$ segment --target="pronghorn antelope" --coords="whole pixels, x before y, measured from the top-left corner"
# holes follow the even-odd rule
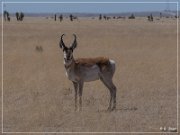
[[[79,110],[82,110],[82,98],[83,86],[84,82],[88,82],[93,81],[100,79],[109,90],[110,92],[110,98],[108,110],[114,110],[116,107],[116,88],[114,84],[113,83],[112,78],[115,71],[115,63],[114,61],[104,57],[90,58],[84,58],[74,59],[73,55],[73,51],[77,46],[76,36],[74,33],[74,41],[70,47],[65,46],[64,42],[63,41],[63,36],[65,35],[64,33],[61,37],[59,44],[60,48],[63,50],[64,56],[64,65],[66,70],[66,74],[69,80],[71,80],[73,83],[75,91],[75,110],[77,110],[77,95],[79,95]],[[113,102],[113,107],[112,104],[112,100]]]

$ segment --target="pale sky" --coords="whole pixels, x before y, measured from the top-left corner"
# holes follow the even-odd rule
[[[81,13],[111,13],[128,12],[132,12],[151,11],[156,11],[171,10],[176,11],[177,7],[177,3],[171,3],[167,4],[167,2],[179,2],[180,0],[151,0],[152,3],[54,3],[6,3],[3,6],[3,8],[11,13],[15,13],[15,12],[19,11],[27,13],[55,13],[62,12],[74,13],[72,12]],[[18,2],[52,2],[49,0],[24,0],[18,0]],[[93,2],[93,1],[97,2],[96,0],[78,0],[78,2]],[[136,1],[131,0],[121,1],[114,0],[114,2],[134,2]],[[17,2],[17,0],[4,0],[4,2]],[[136,2],[149,2],[151,1],[139,0],[137,1]],[[53,2],[64,2],[61,0],[53,0]],[[110,0],[105,0],[101,1],[99,0],[98,2],[107,2]],[[76,2],[72,0],[70,0],[63,1],[68,2]],[[154,2],[166,2],[164,3],[153,3]]]

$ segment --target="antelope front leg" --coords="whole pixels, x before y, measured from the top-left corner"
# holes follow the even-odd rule
[[[84,82],[82,81],[80,81],[79,84],[79,109],[81,112],[82,108],[82,95]]]
[[[78,83],[74,82],[73,82],[75,93],[75,112],[77,109],[77,95],[78,87]]]

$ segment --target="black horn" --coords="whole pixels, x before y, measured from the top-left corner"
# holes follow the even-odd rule
[[[74,42],[72,44],[70,48],[73,49],[75,49],[77,46],[76,36],[77,35],[73,34],[74,38]]]
[[[60,48],[65,48],[65,45],[63,41],[63,36],[65,35],[64,33],[61,37],[61,39],[59,44]]]

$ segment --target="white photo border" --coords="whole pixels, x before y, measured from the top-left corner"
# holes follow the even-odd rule
[[[87,133],[96,134],[121,134],[119,133],[128,134],[150,134],[159,133],[159,134],[166,133],[164,134],[172,133],[170,134],[174,133],[178,134],[179,120],[179,89],[178,91],[179,86],[178,82],[179,78],[178,74],[179,70],[178,71],[179,65],[178,67],[179,55],[179,50],[178,52],[179,46],[179,11],[179,4],[178,0],[177,2],[77,2],[41,2],[17,2],[5,2],[1,1],[1,6],[2,10],[1,13],[2,21],[1,19],[2,27],[2,53],[2,60],[1,58],[2,64],[2,78],[1,76],[2,82],[2,94],[1,92],[2,98],[2,109],[1,107],[2,113],[1,111],[2,115],[1,117],[2,122],[1,124],[2,128],[2,132],[1,133],[22,134],[26,133],[31,134],[44,134],[49,133],[56,134],[54,133],[73,134],[78,134],[76,133],[83,134]],[[177,82],[176,81],[177,85],[177,132],[4,132],[3,129],[3,22],[3,8],[4,4],[8,4],[9,3],[14,4],[18,3],[16,4],[49,4],[47,3],[52,4],[144,4],[142,3],[148,4],[152,4],[150,3],[157,4],[162,4],[166,3],[177,4],[177,14],[176,12],[177,18],[177,53],[177,78],[176,76]]]

